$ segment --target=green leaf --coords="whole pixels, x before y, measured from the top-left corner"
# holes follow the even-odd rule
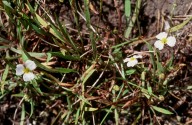
[[[127,19],[127,22],[129,20],[131,13],[131,1],[129,0],[125,0],[125,15]]]
[[[90,25],[90,18],[89,5],[89,0],[84,0],[85,12],[84,10],[85,13],[86,21],[89,27]]]
[[[139,12],[141,5],[142,0],[137,0],[136,5],[133,16],[132,16],[131,20],[130,20],[124,35],[126,39],[127,38],[130,36],[132,29],[134,26],[139,14]]]
[[[51,68],[48,68],[40,63],[36,60],[35,61],[35,57],[33,60],[39,68],[40,68],[46,71],[54,73],[65,73],[76,72],[78,72],[72,69],[60,68],[53,69]],[[29,54],[22,45],[22,49],[26,56],[30,59],[31,58]]]
[[[115,118],[116,125],[118,125],[119,121],[119,115],[117,109],[114,110]]]
[[[42,29],[31,23],[30,22],[31,27],[38,33],[42,35],[46,34],[45,33]]]
[[[87,107],[86,106],[84,110],[87,111],[94,112],[92,111],[97,111],[99,109],[97,108]]]
[[[24,125],[25,117],[25,106],[23,102],[22,107],[21,117],[20,122],[21,120],[20,125]]]
[[[12,8],[10,2],[7,2],[7,0],[6,1],[2,1],[4,9],[6,14],[9,18],[9,20],[15,23],[14,21],[15,21],[13,18],[14,9]]]
[[[56,26],[55,28],[52,24],[50,29],[49,27],[49,32],[57,38],[64,43],[66,42],[64,40],[63,37],[59,31],[57,31]]]
[[[28,52],[29,55],[36,58],[42,58],[42,57],[45,57],[46,55],[45,53],[38,53],[38,52]],[[12,47],[10,49],[12,51],[18,54],[23,54],[23,51],[22,50],[19,50]],[[26,57],[23,57],[25,59]],[[27,55],[25,54],[25,55]],[[23,55],[24,56],[24,55]]]
[[[172,52],[171,57],[166,63],[166,67],[165,65],[166,69],[170,69],[173,63],[174,56]]]
[[[187,86],[187,89],[190,90],[192,89],[192,86]]]
[[[47,63],[51,60],[52,54],[51,53],[47,53],[47,57],[46,61]]]
[[[129,90],[128,89],[124,89],[126,90],[123,90],[122,96],[126,96],[124,95],[128,94]]]
[[[192,20],[192,16],[190,17],[188,17],[190,18],[184,21],[180,24],[169,29],[168,30],[169,32],[173,32],[177,31],[182,28],[191,20]]]
[[[152,93],[152,87],[151,86],[147,86],[147,89],[150,96]]]
[[[131,75],[135,73],[136,71],[136,69],[128,69],[130,70],[126,70],[126,75]]]
[[[111,106],[110,109],[106,109],[106,113],[107,112],[100,123],[100,125],[102,125],[104,121],[106,121],[107,116],[112,112],[113,108],[113,106]]]
[[[91,106],[91,104],[87,99],[82,96],[78,96],[79,98],[80,99],[81,99],[83,104],[81,106],[82,108],[84,103],[85,105],[85,103]]]
[[[12,94],[12,97],[24,97],[25,94],[23,93],[20,93],[16,94]]]
[[[4,91],[4,88],[5,82],[7,78],[9,70],[9,65],[7,64],[3,73],[2,79],[0,79],[1,83],[1,92],[3,95]]]
[[[65,73],[78,72],[74,70],[73,69],[63,68],[62,68],[55,68],[55,70],[61,73]]]
[[[38,21],[43,27],[47,28],[48,27],[48,23],[43,20],[36,12],[35,14]]]
[[[22,59],[24,62],[28,60],[29,59],[23,51],[22,53]]]
[[[75,120],[75,125],[77,125],[79,119],[80,113],[80,108],[78,108],[78,109],[75,116],[76,117]]]
[[[10,82],[8,82],[9,84],[8,90],[11,91],[17,86],[17,83],[13,82],[8,81]]]
[[[165,109],[160,107],[154,106],[152,106],[153,109],[161,113],[170,115],[173,114],[173,113],[168,110]]]
[[[59,28],[59,29],[64,37],[64,38],[66,42],[66,43],[70,43],[74,49],[74,50],[78,51],[77,45],[75,44],[67,30],[65,25],[62,25],[58,18],[57,17],[56,15],[56,20],[58,24]]]
[[[84,84],[93,73],[96,69],[93,68],[95,68],[95,64],[97,63],[93,63],[84,73],[81,78],[81,81],[84,81],[82,83]]]
[[[25,4],[25,5],[30,12],[34,14],[35,12],[35,11],[30,4],[28,0],[27,0],[27,4]]]
[[[30,104],[31,108],[29,119],[33,114],[34,110],[34,104],[32,100],[30,100]]]
[[[56,26],[55,28],[52,24],[50,28],[49,25],[49,24],[42,18],[36,13],[35,13],[37,20],[43,27],[48,28],[49,28],[49,33],[50,33],[63,42],[65,42],[63,38],[63,37],[59,31],[57,31]]]
[[[111,47],[112,49],[115,48],[121,47],[127,45],[125,44],[129,44],[139,40],[139,38],[134,38],[132,39],[124,41],[126,42],[122,42],[119,44],[115,45]]]
[[[150,60],[153,66],[154,73],[156,70],[156,66],[154,53],[150,53]],[[149,51],[153,51],[153,47],[147,42],[145,40],[146,45],[147,44]]]
[[[144,89],[141,89],[142,92],[148,100],[149,98],[150,100],[151,94],[149,94],[148,90],[147,90],[143,88]]]
[[[157,68],[159,74],[164,73],[165,70],[161,63],[162,62],[157,61],[156,60]]]
[[[43,95],[43,93],[38,85],[38,84],[34,79],[31,83],[34,88],[39,94]]]
[[[9,65],[7,64],[4,71],[2,78],[2,81],[5,81],[8,75],[9,67]]]
[[[3,0],[3,2],[2,0],[3,4],[11,9],[14,9],[10,6],[12,5],[8,2]]]
[[[56,56],[66,60],[75,61],[81,60],[80,59],[80,57],[78,56],[64,55],[62,54],[64,53],[58,52],[49,52],[52,56]]]

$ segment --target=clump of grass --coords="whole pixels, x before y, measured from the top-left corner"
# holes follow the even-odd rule
[[[100,33],[100,29],[115,36],[114,32],[101,29],[91,22],[91,14],[90,7],[91,1],[85,0],[81,2],[73,1],[69,1],[69,5],[71,9],[71,14],[74,20],[75,26],[71,28],[66,25],[65,22],[61,22],[56,14],[49,13],[49,8],[42,5],[41,1],[31,3],[28,1],[3,1],[1,4],[1,30],[5,35],[0,37],[1,71],[1,99],[10,96],[15,99],[11,101],[17,106],[10,118],[14,121],[18,121],[23,125],[27,120],[31,121],[42,122],[39,118],[47,119],[51,118],[50,124],[106,124],[110,119],[117,124],[121,123],[119,119],[123,116],[130,123],[135,124],[143,121],[144,115],[148,116],[150,123],[153,123],[153,118],[155,118],[157,123],[160,123],[157,117],[160,113],[168,115],[175,113],[175,111],[167,105],[164,101],[169,92],[169,87],[168,83],[176,76],[176,72],[185,65],[174,65],[174,54],[172,53],[170,58],[163,63],[160,58],[161,52],[155,48],[149,41],[155,39],[155,37],[143,39],[141,37],[131,38],[131,32],[138,17],[141,0],[137,0],[134,12],[131,18],[131,4],[130,0],[125,0],[125,13],[128,23],[129,21],[125,34],[125,38],[117,39],[112,42],[107,38],[107,47],[100,45],[100,41],[104,39]],[[124,45],[130,46],[141,42],[147,45],[149,51],[141,51],[137,52],[133,50],[132,55],[139,54],[143,57],[138,64],[133,67],[127,67],[123,60],[130,55],[125,55],[125,49]],[[21,76],[17,76],[15,72],[17,64],[23,64],[27,60],[33,60],[37,67],[34,72],[36,78],[26,83]],[[185,22],[177,26],[170,28],[169,33],[173,32],[185,25],[187,20]],[[83,31],[81,26],[82,20],[87,29]],[[102,1],[100,1],[100,8],[102,8]],[[59,2],[55,4],[64,4]],[[72,29],[73,33],[68,31]],[[173,71],[173,75],[169,74]]]

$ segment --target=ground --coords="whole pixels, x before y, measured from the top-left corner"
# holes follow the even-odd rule
[[[74,62],[70,65],[64,58],[54,57],[53,61],[57,62],[52,65],[53,67],[62,66],[65,68],[72,67],[81,72],[78,73],[67,74],[64,82],[75,84],[80,76],[86,75],[87,64],[98,70],[84,83],[87,85],[85,97],[90,99],[92,107],[96,107],[101,110],[94,112],[86,113],[84,117],[89,123],[86,124],[94,124],[91,117],[94,113],[96,124],[100,124],[106,113],[106,107],[117,106],[119,113],[119,124],[123,125],[136,124],[169,124],[173,125],[186,124],[192,124],[192,64],[192,21],[190,20],[182,27],[172,32],[170,30],[170,35],[174,35],[177,39],[176,47],[170,49],[167,45],[164,50],[160,52],[161,62],[165,65],[174,54],[173,65],[176,66],[164,74],[164,80],[169,79],[169,83],[165,83],[168,91],[164,96],[162,101],[158,101],[154,99],[148,100],[143,96],[140,95],[140,90],[134,88],[132,93],[128,92],[126,96],[121,95],[122,98],[113,103],[113,97],[115,95],[111,89],[115,82],[119,87],[122,81],[126,84],[122,79],[114,67],[107,66],[102,64],[109,59],[105,57],[110,53],[114,57],[114,61],[121,61],[115,58],[119,57],[119,53],[112,50],[112,46],[118,45],[133,38],[140,38],[135,42],[121,46],[121,52],[120,56],[121,60],[131,53],[141,51],[149,51],[148,46],[141,39],[150,39],[146,41],[152,45],[156,42],[153,37],[160,32],[165,31],[165,23],[169,23],[170,27],[174,27],[182,23],[192,16],[192,4],[191,0],[142,0],[138,17],[129,37],[125,39],[124,34],[127,27],[127,23],[124,11],[124,1],[120,0],[102,0],[102,9],[99,1],[90,0],[89,6],[90,12],[90,21],[92,26],[100,37],[96,44],[97,50],[100,54],[96,64],[88,60],[94,56],[91,44],[90,33],[84,18],[78,16],[79,25],[74,18],[74,9],[70,6],[70,2],[66,0],[63,2],[45,0],[45,3],[41,5],[51,16],[53,20],[57,20],[55,16],[56,14],[61,25],[65,25],[70,37],[81,45],[83,40],[84,53],[80,56],[84,57],[80,60],[73,58]],[[50,95],[48,96],[35,93],[36,90],[25,90],[24,93],[29,93],[35,104],[33,115],[30,117],[31,105],[25,98],[24,105],[19,104],[24,101],[12,95],[19,93],[21,89],[20,85],[5,95],[1,95],[0,99],[0,124],[4,125],[15,124],[20,124],[23,105],[27,111],[24,124],[38,124],[42,125],[51,124],[62,124],[64,120],[61,118],[66,116],[65,112],[68,112],[68,106],[69,102],[75,107],[71,112],[75,112],[81,105],[77,99],[71,97],[70,92],[66,94],[70,97],[69,98],[52,95],[62,93],[62,89],[54,85],[50,82],[44,82],[49,85],[44,85],[42,81],[38,81],[43,84],[40,85],[41,91]],[[51,46],[45,42],[38,43],[39,37],[49,41],[49,36],[41,36],[31,31],[27,36],[28,43],[27,51],[42,52],[46,53],[50,51],[59,51],[58,47]],[[175,114],[171,115],[166,115],[158,113],[151,119],[152,114],[148,109],[148,105],[153,105],[155,104],[161,107],[165,107]],[[109,125],[115,125],[115,114],[110,113],[102,124]],[[13,40],[14,48],[19,42],[1,30],[1,35],[8,40]],[[89,92],[90,86],[98,79],[97,77],[103,73],[97,84],[101,84],[98,88],[94,88]],[[83,88],[77,85],[71,92],[75,95],[80,95]],[[143,61],[146,65],[147,69],[151,69],[152,65],[148,62],[149,54],[145,54]],[[154,94],[162,94],[162,92],[157,90],[165,87],[152,84],[153,90],[158,92]],[[0,66],[1,70],[1,78],[5,67],[5,61],[1,60]],[[132,0],[131,3],[133,13],[136,5],[139,0]],[[139,76],[136,74],[127,78],[127,79],[135,77],[133,81],[139,81]],[[75,124],[74,121],[70,121],[75,115],[68,116],[69,122],[64,121],[69,124]],[[63,75],[54,73],[51,75],[61,80]],[[78,1],[77,5],[85,9],[83,1]],[[8,27],[5,19],[1,19],[6,28]],[[1,56],[4,56],[6,52],[2,48]],[[150,78],[150,73],[146,73],[146,79]],[[39,11],[39,15],[43,16],[42,11]],[[2,12],[0,18],[5,18]],[[42,58],[38,61],[45,61],[46,59]],[[80,119],[77,124],[82,124]],[[32,6],[35,2],[31,0]],[[126,88],[131,88],[128,84]],[[127,91],[124,87],[122,91]],[[135,122],[137,118],[139,119],[137,123]],[[142,110],[140,115],[137,113]],[[140,74],[143,73],[137,69]],[[149,79],[148,82],[154,82]],[[82,37],[78,37],[80,33]],[[96,34],[93,38],[97,38]],[[49,78],[48,74],[45,78]],[[81,8],[78,8],[80,13]],[[69,53],[74,53],[69,50]],[[63,47],[62,49],[67,49]]]

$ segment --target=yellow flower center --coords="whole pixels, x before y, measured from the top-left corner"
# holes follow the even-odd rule
[[[28,68],[24,68],[24,73],[29,73],[30,71],[30,69]]]
[[[160,41],[164,44],[168,43],[167,42],[167,38],[164,38]]]
[[[133,57],[131,57],[130,60],[131,61],[135,60],[135,58]]]

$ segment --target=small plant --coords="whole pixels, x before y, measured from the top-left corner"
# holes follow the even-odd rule
[[[172,36],[167,37],[169,36],[168,35],[166,32],[162,32],[157,35],[156,36],[157,40],[158,39],[155,43],[154,46],[160,50],[162,50],[163,49],[165,44],[166,44],[171,47],[174,47],[176,43],[176,38]]]
[[[124,59],[124,62],[127,62],[127,67],[133,67],[138,64],[138,60],[136,59],[141,58],[143,57],[140,55],[135,55],[129,58]]]
[[[16,67],[16,75],[20,76],[23,75],[23,80],[26,81],[30,81],[34,79],[35,77],[35,76],[32,71],[37,67],[35,63],[33,62],[35,61],[28,60],[23,64],[18,64]]]

